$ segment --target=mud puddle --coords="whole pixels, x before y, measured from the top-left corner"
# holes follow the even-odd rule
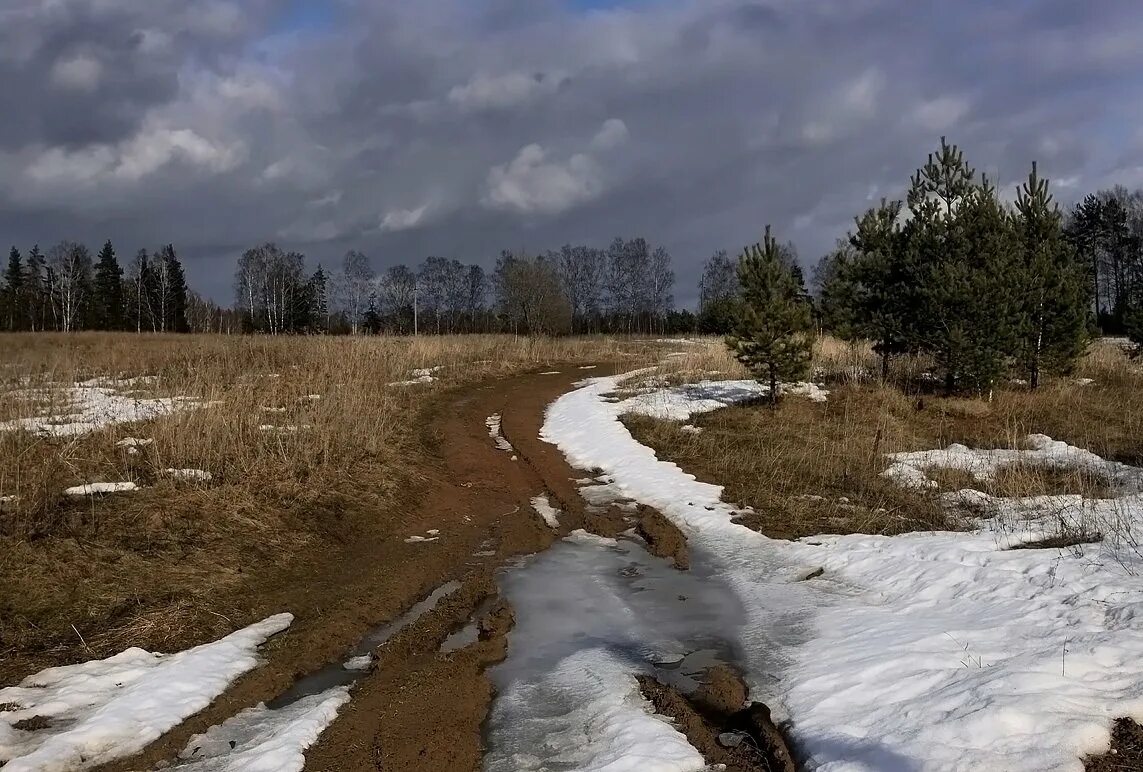
[[[371,667],[373,652],[397,633],[433,610],[441,599],[460,588],[461,583],[454,580],[441,585],[394,620],[378,626],[367,633],[356,646],[347,653],[341,662],[331,663],[320,669],[299,678],[289,689],[266,703],[267,709],[278,710],[303,698],[322,694],[337,686],[350,686],[368,673]]]

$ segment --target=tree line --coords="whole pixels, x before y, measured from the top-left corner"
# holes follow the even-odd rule
[[[378,274],[365,254],[351,249],[335,270],[328,272],[320,265],[310,274],[304,256],[269,243],[246,250],[238,259],[235,278],[235,305],[244,331],[274,334],[378,334],[504,332],[528,334],[691,332],[695,326],[694,314],[674,310],[673,286],[676,281],[669,252],[642,239],[616,239],[605,249],[570,245],[540,253],[504,250],[489,273],[479,265],[432,255],[415,268],[399,263]]]
[[[112,331],[191,332],[191,319],[198,319],[206,302],[188,290],[182,264],[173,246],[168,244],[153,252],[139,250],[126,269],[120,265],[114,246],[108,240],[94,259],[86,245],[63,240],[43,253],[37,244],[24,254],[16,247],[11,248],[3,275],[3,290],[0,294],[0,326],[9,331],[52,331],[107,330]]]
[[[994,185],[966,162],[960,149],[942,139],[940,149],[914,174],[905,200],[884,201],[855,218],[855,229],[819,262],[815,277],[819,295],[814,302],[806,296],[801,276],[790,269],[768,229],[763,243],[745,252],[738,264],[739,294],[732,309],[728,344],[737,357],[769,381],[801,377],[808,365],[813,336],[819,327],[849,341],[869,341],[880,358],[882,378],[888,378],[893,357],[909,354],[926,354],[946,392],[986,393],[1004,377],[1020,377],[1035,389],[1044,375],[1069,373],[1101,321],[1108,330],[1122,329],[1136,319],[1140,308],[1139,249],[1121,215],[1120,194],[1088,196],[1068,217],[1058,208],[1035,163],[1011,206],[1002,202]]]

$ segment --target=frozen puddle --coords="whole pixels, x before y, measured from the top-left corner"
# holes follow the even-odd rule
[[[695,688],[698,670],[742,655],[736,643],[749,619],[735,591],[698,561],[689,573],[676,570],[670,562],[650,555],[638,541],[604,539],[579,531],[499,577],[499,584],[517,616],[506,661],[489,672],[498,693],[488,723],[490,747],[484,768],[490,772],[549,769],[668,770],[704,770],[704,759],[666,719],[657,715],[640,693],[635,675],[649,673],[688,692]],[[764,630],[758,632],[768,653],[756,668],[762,672],[779,668],[784,649],[799,638],[774,639]],[[783,631],[792,635],[798,626],[789,620]],[[786,611],[777,607],[778,619]]]
[[[205,708],[237,678],[258,665],[257,647],[271,636],[290,627],[292,615],[280,614],[238,631],[218,641],[166,656],[134,647],[110,658],[46,670],[0,692],[0,766],[7,772],[83,769],[135,754],[189,716]],[[17,729],[17,723],[40,718],[44,728],[32,730]]]
[[[814,770],[1082,770],[1082,757],[1107,750],[1112,720],[1125,715],[1143,720],[1143,637],[1138,633],[1143,603],[1143,494],[1095,501],[1073,496],[989,500],[1002,515],[979,522],[978,530],[881,536],[821,536],[796,542],[774,541],[733,522],[737,509],[722,501],[722,487],[700,482],[636,441],[618,419],[625,405],[606,399],[622,386],[623,377],[595,379],[558,399],[548,410],[541,437],[558,446],[576,468],[593,469],[598,481],[666,515],[688,537],[693,569],[727,590],[740,609],[730,621],[719,616],[704,628],[726,638],[755,700],[768,703],[788,723],[795,749]],[[537,571],[571,547],[559,546],[506,579],[522,637],[498,675],[502,697],[493,710],[496,770],[512,769],[512,754],[537,769],[536,757],[554,760],[549,768],[669,770],[701,769],[701,761],[681,755],[653,755],[680,739],[670,726],[646,724],[646,707],[630,689],[630,674],[641,666],[637,651],[684,623],[678,618],[647,627],[643,604],[660,596],[599,581],[587,565],[559,574],[550,581],[514,585],[528,570]],[[1072,519],[1095,523],[1105,539],[1060,550],[1008,550],[1031,534]],[[1036,451],[1050,463],[1096,463],[1084,452],[1045,441]],[[680,421],[695,411],[677,395],[645,401]],[[917,470],[946,463],[948,450],[917,456],[890,460]],[[991,466],[997,457],[953,449],[969,471]],[[1131,490],[1134,470],[1103,468],[1123,489]],[[561,596],[576,581],[591,583],[575,590],[581,600]],[[704,387],[696,406],[709,406],[712,389]]]

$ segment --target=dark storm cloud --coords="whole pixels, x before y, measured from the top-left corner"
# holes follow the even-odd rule
[[[342,0],[313,27],[283,20],[309,17],[292,2],[9,0],[0,15],[0,232],[15,241],[117,238],[125,252],[171,239],[183,248],[193,282],[226,300],[234,257],[243,246],[270,238],[304,249],[313,261],[333,262],[350,245],[370,253],[378,267],[439,254],[486,262],[503,247],[543,249],[569,241],[605,244],[612,236],[640,234],[669,246],[676,257],[680,299],[690,300],[699,264],[714,248],[739,248],[770,222],[811,261],[844,233],[854,214],[880,197],[901,195],[910,172],[944,133],[962,145],[974,163],[1004,186],[1014,185],[1034,158],[1058,183],[1061,200],[1110,181],[1143,182],[1132,154],[1143,142],[1138,132],[1143,11],[1118,0],[1082,7],[1072,2],[928,4],[893,0],[658,0],[588,12],[557,0],[420,0],[416,3]]]

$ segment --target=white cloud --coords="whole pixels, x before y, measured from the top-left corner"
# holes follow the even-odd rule
[[[626,142],[629,137],[629,131],[623,120],[613,118],[606,120],[591,142],[592,150],[610,150]]]
[[[220,173],[236,167],[242,156],[242,147],[209,140],[189,129],[175,129],[149,126],[119,145],[99,144],[73,151],[57,147],[47,149],[37,154],[24,170],[25,177],[32,182],[47,186],[75,182],[96,185],[111,182],[129,183],[138,182],[174,162],[181,162],[201,172]]]
[[[53,83],[62,88],[79,91],[93,91],[99,84],[102,76],[103,68],[98,60],[90,56],[81,54],[74,57],[57,61],[51,70],[51,78]]]
[[[453,87],[448,94],[448,101],[463,110],[503,109],[520,105],[541,95],[555,93],[563,81],[563,76],[556,74],[532,74],[517,72],[494,76],[479,74],[475,76],[466,84]]]
[[[491,208],[527,213],[556,214],[572,208],[597,196],[602,190],[602,172],[594,160],[583,153],[573,155],[565,161],[550,161],[543,147],[536,143],[522,148],[510,164],[495,167],[489,172],[484,203]]]
[[[965,96],[951,95],[946,95],[923,102],[913,109],[910,116],[913,123],[926,131],[933,132],[945,130],[954,126],[968,113],[970,106],[969,100]]]
[[[426,204],[414,209],[396,209],[388,211],[384,216],[379,227],[383,231],[394,232],[411,229],[421,224],[428,209],[428,205]]]

